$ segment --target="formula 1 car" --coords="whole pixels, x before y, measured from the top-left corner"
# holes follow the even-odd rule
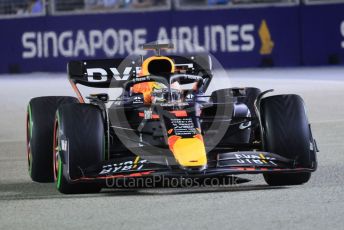
[[[179,56],[161,56],[161,50],[173,47],[167,44],[147,44],[143,48],[156,50],[157,54],[147,58],[137,58],[72,61],[68,63],[68,73],[70,82],[78,98],[58,96],[33,98],[29,103],[27,114],[27,151],[29,170],[32,180],[38,182],[49,182],[56,181],[57,189],[63,193],[80,193],[99,192],[104,184],[104,180],[112,179],[123,180],[130,178],[145,178],[159,176],[186,178],[223,177],[239,174],[263,174],[266,182],[271,186],[282,185],[297,185],[306,183],[317,166],[316,154],[318,150],[305,111],[304,103],[300,96],[292,94],[267,96],[271,90],[263,92],[256,88],[223,88],[207,94],[207,89],[213,77],[212,61],[209,55]],[[78,85],[106,89],[103,93],[91,94],[84,98]],[[121,95],[113,100],[109,96],[114,88],[122,88]]]

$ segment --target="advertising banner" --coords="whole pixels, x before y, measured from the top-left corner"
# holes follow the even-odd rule
[[[177,53],[194,53],[205,49],[219,59],[223,66],[227,68],[238,67],[258,67],[263,65],[286,66],[293,66],[301,64],[299,33],[301,29],[299,25],[299,8],[295,6],[286,7],[254,8],[211,10],[144,12],[146,13],[118,13],[90,15],[50,16],[25,19],[0,20],[0,27],[3,32],[0,38],[1,61],[0,66],[0,73],[44,71],[53,72],[65,72],[66,64],[69,60],[123,57],[138,51],[141,45],[153,41],[171,41],[175,43]]]
[[[312,5],[302,6],[301,10],[302,32],[301,38],[302,40],[302,46],[303,64],[308,65],[316,65],[337,64],[344,63],[344,4],[325,4],[321,5]]]

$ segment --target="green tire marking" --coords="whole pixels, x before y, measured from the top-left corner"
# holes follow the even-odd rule
[[[32,118],[32,113],[30,104],[29,103],[28,109],[29,115],[29,119],[30,133],[30,139],[32,136],[32,127],[33,123]]]
[[[28,120],[29,124],[29,141],[31,141],[32,135],[32,128],[33,124],[32,117],[32,113],[30,104],[30,102],[28,106],[29,122]],[[29,167],[28,172],[29,170],[29,175],[32,176],[32,162],[33,160],[31,148],[31,143],[30,143],[29,160]]]
[[[57,189],[60,189],[62,177],[62,170],[63,172],[62,165],[61,156],[59,156],[58,161],[58,167],[57,184]],[[60,141],[58,137],[57,135],[57,141],[58,153],[60,155],[61,148],[60,143]],[[59,127],[60,122],[60,117],[58,112],[57,110],[56,115],[58,123],[58,125]],[[58,131],[59,128],[58,126],[56,132],[56,136],[59,132]]]
[[[57,184],[57,188],[60,189],[62,177],[62,162],[60,157],[59,156],[58,163],[58,171]]]

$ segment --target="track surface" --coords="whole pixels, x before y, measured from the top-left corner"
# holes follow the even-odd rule
[[[45,74],[34,74],[23,76],[0,76],[0,106],[1,110],[0,125],[0,229],[161,229],[308,229],[343,229],[344,223],[344,83],[344,68],[318,68],[314,69],[241,70],[230,71],[233,86],[257,86],[263,89],[275,88],[277,93],[298,93],[303,97],[306,103],[315,138],[321,151],[318,155],[319,167],[317,172],[313,174],[310,182],[302,186],[273,188],[266,186],[261,176],[243,176],[253,181],[242,185],[210,188],[172,188],[125,190],[105,190],[102,194],[90,195],[62,195],[57,192],[53,184],[39,184],[31,182],[27,173],[25,150],[25,115],[26,105],[31,97],[46,95],[74,95],[63,74],[51,75],[47,79]]]

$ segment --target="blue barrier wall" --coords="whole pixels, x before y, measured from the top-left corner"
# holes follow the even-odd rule
[[[344,4],[329,4],[327,5],[319,5],[303,6],[301,10],[302,32],[301,37],[303,61],[304,65],[315,65],[338,64],[343,63],[344,59]]]
[[[134,52],[143,44],[152,41],[168,39],[174,41],[177,53],[194,53],[199,51],[199,46],[204,47],[212,53],[226,68],[245,67],[257,67],[266,65],[283,66],[295,66],[303,64],[312,65],[323,65],[329,62],[339,62],[343,56],[344,25],[340,25],[344,18],[340,13],[344,11],[344,4],[337,5],[275,7],[214,10],[180,11],[170,11],[139,13],[128,13],[64,16],[49,16],[25,19],[0,20],[0,27],[3,32],[0,38],[0,73],[15,72],[28,72],[37,71],[60,72],[65,71],[67,61],[77,59],[85,59],[123,57]]]

